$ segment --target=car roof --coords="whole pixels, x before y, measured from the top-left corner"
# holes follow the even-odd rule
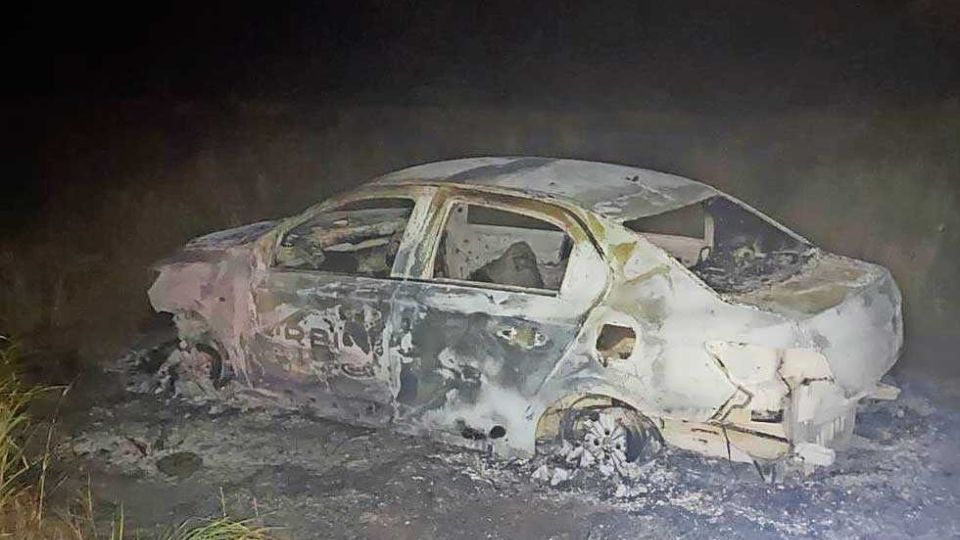
[[[445,184],[467,186],[495,187],[528,195],[565,200],[616,221],[625,221],[661,213],[707,199],[721,193],[710,186],[683,177],[636,167],[597,162],[539,157],[479,157],[436,162],[411,167],[386,174],[371,181],[376,185],[421,184]]]

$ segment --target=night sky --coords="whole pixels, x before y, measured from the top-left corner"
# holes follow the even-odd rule
[[[480,100],[499,103],[532,101],[567,106],[587,100],[591,106],[616,106],[624,100],[680,100],[689,107],[743,106],[774,107],[807,103],[846,103],[867,97],[895,100],[917,100],[957,96],[960,7],[949,1],[815,2],[419,2],[403,0],[386,2],[189,2],[105,5],[38,3],[23,13],[4,16],[8,96],[98,99],[139,97],[208,98],[238,97],[313,101],[335,96],[374,101]]]
[[[960,97],[960,7],[949,1],[813,2],[422,2],[400,0],[379,2],[253,2],[71,3],[36,3],[5,13],[3,109],[8,187],[2,208],[6,224],[11,224],[10,212],[33,208],[45,198],[35,169],[33,150],[49,133],[50,104],[97,102],[135,99],[218,102],[249,99],[305,103],[426,104],[483,104],[601,110],[665,107],[751,115],[804,106],[851,108],[922,103]]]

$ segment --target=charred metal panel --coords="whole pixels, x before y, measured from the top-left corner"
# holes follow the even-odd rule
[[[249,286],[255,271],[255,259],[250,249],[241,246],[218,251],[184,251],[174,260],[161,267],[159,276],[148,292],[151,303],[155,310],[176,314],[175,321],[191,321],[190,325],[178,329],[181,339],[187,343],[195,343],[201,340],[214,340],[227,355],[226,359],[234,372],[243,373],[245,369],[245,357],[244,338],[251,328],[253,312]]]
[[[398,337],[391,348],[397,355],[400,366],[397,421],[408,430],[438,430],[470,438],[482,434],[485,439],[496,426],[505,431],[496,443],[508,447],[519,441],[525,446],[532,435],[532,425],[522,415],[546,378],[577,334],[580,319],[575,312],[563,317],[569,306],[556,298],[516,292],[484,290],[469,286],[433,283],[408,283],[403,285],[396,299]],[[553,308],[558,316],[547,320],[529,315]]]
[[[879,380],[898,360],[903,343],[903,332],[900,291],[888,270],[858,261],[858,265],[867,269],[864,276],[855,283],[850,284],[851,289],[842,303],[806,318],[799,323],[800,328],[813,344],[827,359],[833,372],[849,396],[871,391]]]
[[[371,423],[385,423],[392,415],[392,402],[397,374],[383,345],[389,340],[392,303],[399,281],[307,272],[274,270],[254,291],[260,321],[251,343],[254,361],[248,370],[251,384],[316,408],[332,416],[364,416],[356,419]]]

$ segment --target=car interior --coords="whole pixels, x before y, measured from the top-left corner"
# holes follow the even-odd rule
[[[717,291],[723,293],[739,293],[752,291],[764,285],[784,280],[800,271],[813,254],[813,246],[789,234],[736,202],[724,197],[717,196],[698,203],[656,215],[624,222],[625,227],[644,236],[648,241],[664,250]]]
[[[573,244],[569,236],[554,224],[521,213],[469,203],[457,203],[452,207],[443,231],[434,268],[434,278],[460,281],[486,283],[533,289],[560,290],[568,259]]]
[[[415,202],[406,198],[383,198],[357,201],[317,215],[294,228],[282,238],[275,260],[275,266],[288,269],[319,271],[370,277],[389,277],[405,229]]]

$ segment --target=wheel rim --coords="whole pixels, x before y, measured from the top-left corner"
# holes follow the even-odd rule
[[[634,411],[620,407],[606,407],[598,409],[570,409],[563,421],[561,438],[568,443],[564,448],[563,454],[568,462],[576,463],[581,467],[590,467],[596,464],[605,475],[611,473],[615,470],[625,474],[627,469],[626,465],[637,461],[643,456],[651,457],[659,448],[655,429],[650,426]]]
[[[625,427],[622,418],[609,409],[597,412],[594,418],[587,418],[584,422],[584,433],[582,439],[582,443],[586,452],[590,452],[597,461],[602,463],[607,462],[614,464],[628,463],[628,455],[635,452],[628,452],[631,442],[630,431]]]

